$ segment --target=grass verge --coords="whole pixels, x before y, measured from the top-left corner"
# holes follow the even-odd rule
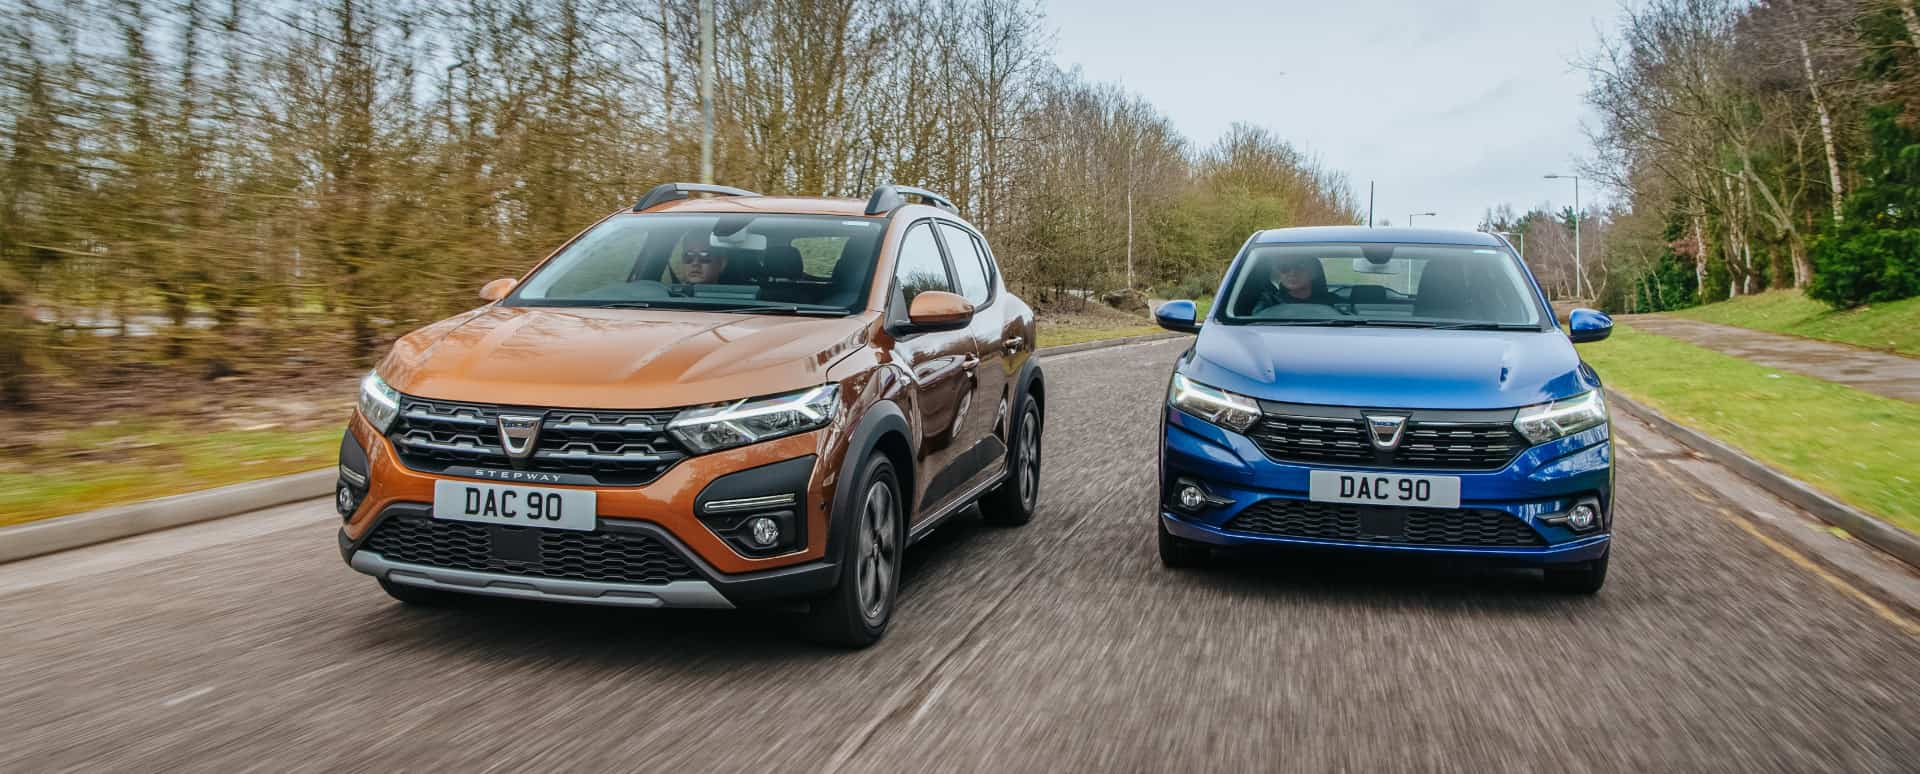
[[[322,429],[290,430],[283,426],[209,431],[181,419],[126,419],[48,434],[23,452],[0,462],[0,526],[326,467],[334,463],[342,430],[339,426]]]
[[[1042,348],[1165,332],[1156,325],[1099,325],[1085,326],[1061,323],[1051,323],[1043,319],[1039,324],[1037,346]]]
[[[1913,462],[1920,459],[1920,405],[1882,397],[1836,384],[1773,369],[1619,324],[1610,340],[1581,346],[1582,355],[1611,387],[1666,414],[1669,418],[1714,436],[1795,477],[1905,529],[1920,533],[1920,471]]]
[[[1891,351],[1910,356],[1920,356],[1920,297],[1848,310],[1836,311],[1822,303],[1808,298],[1798,290],[1778,290],[1673,312],[1677,316],[1709,322],[1838,342],[1873,349]]]

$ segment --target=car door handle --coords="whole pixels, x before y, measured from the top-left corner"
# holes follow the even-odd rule
[[[979,357],[974,355],[967,355],[961,362],[961,368],[965,371],[971,373],[977,368],[981,361]]]
[[[1024,342],[1024,337],[1013,337],[1005,340],[1003,347],[1004,351],[1009,355],[1017,353]]]

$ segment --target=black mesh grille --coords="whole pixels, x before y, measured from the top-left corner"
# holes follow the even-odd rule
[[[502,413],[543,417],[534,452],[518,469],[536,472],[591,475],[601,485],[632,486],[649,483],[686,455],[664,428],[678,413],[671,410],[654,412],[521,408],[439,401],[402,396],[400,413],[388,435],[408,468],[439,473],[455,466],[515,468],[501,444],[496,419]]]
[[[1276,409],[1277,403],[1265,407],[1262,420],[1247,435],[1275,462],[1472,470],[1502,469],[1529,445],[1512,427],[1512,411],[1489,412],[1500,419],[1463,418],[1458,415],[1483,412],[1410,412],[1399,446],[1391,452],[1376,450],[1360,410],[1325,407],[1291,407]],[[1322,412],[1327,415],[1303,414],[1301,410]],[[1433,414],[1434,418],[1423,418],[1422,413]]]
[[[589,532],[487,525],[398,516],[383,520],[363,546],[392,560],[445,568],[591,581],[654,584],[701,578],[677,550],[648,535],[612,532]],[[503,558],[495,551],[495,539],[505,533],[537,543],[537,558],[521,553],[521,560]]]
[[[1352,505],[1269,498],[1247,507],[1226,524],[1228,530],[1277,536],[1408,545],[1482,547],[1545,547],[1545,540],[1525,522],[1503,511],[1484,509],[1423,509]]]

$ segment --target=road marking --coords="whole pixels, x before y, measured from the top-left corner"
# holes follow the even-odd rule
[[[162,702],[162,707],[173,707],[186,702],[206,695],[214,690],[213,686],[207,686],[199,689],[175,696]]]
[[[1718,515],[1742,529],[1772,551],[1809,572],[1845,595],[1855,599],[1877,615],[1912,636],[1920,637],[1920,624],[1892,609],[1850,583],[1828,571],[1799,551],[1778,541],[1767,535],[1745,518],[1723,505],[1718,505],[1714,510]],[[1666,466],[1655,461],[1650,467],[1670,482],[1685,491],[1692,491],[1691,487],[1677,478]]]

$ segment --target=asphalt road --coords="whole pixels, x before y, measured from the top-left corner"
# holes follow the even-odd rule
[[[910,552],[901,608],[885,642],[857,654],[818,649],[788,635],[789,619],[776,612],[628,612],[491,602],[432,612],[401,607],[338,560],[328,505],[316,502],[0,567],[0,771],[112,770],[1179,771],[1318,770],[1603,771],[1920,771],[1920,625],[1787,554],[1737,513],[1719,513],[1656,437],[1625,426],[1614,564],[1608,587],[1595,598],[1557,597],[1524,573],[1269,554],[1235,556],[1206,571],[1168,572],[1156,560],[1151,515],[1155,422],[1167,371],[1183,340],[1052,357],[1042,509],[1031,526],[999,530],[962,518]]]

